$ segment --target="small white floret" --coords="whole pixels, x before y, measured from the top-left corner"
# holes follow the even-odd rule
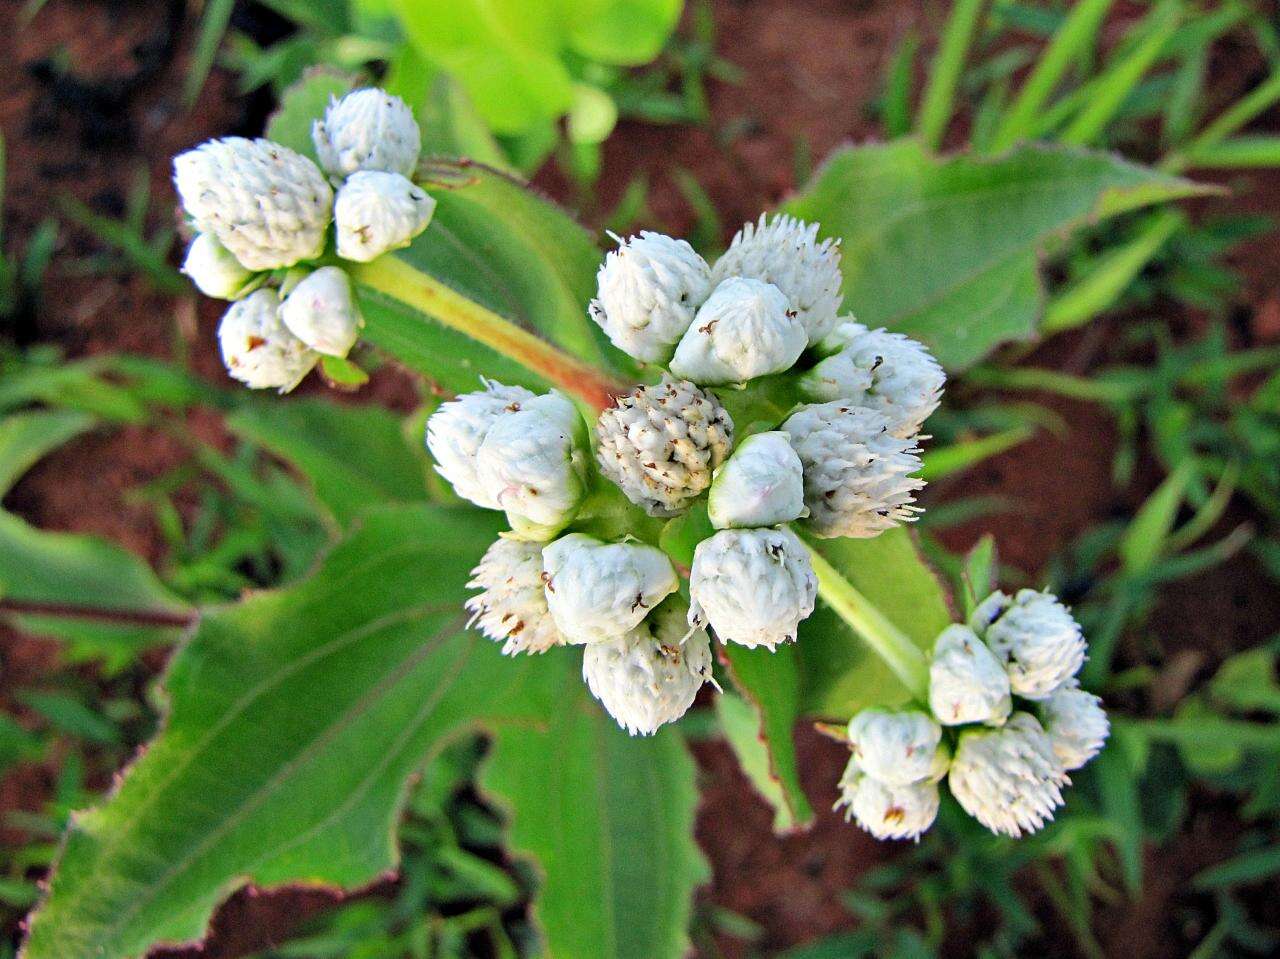
[[[340,99],[332,97],[323,119],[314,121],[311,133],[321,166],[336,182],[358,171],[381,171],[412,177],[421,148],[420,130],[411,110],[400,98],[375,88],[354,90]]]
[[[544,592],[542,550],[538,544],[501,537],[492,544],[474,570],[468,587],[482,591],[467,600],[465,607],[472,615],[472,622],[488,637],[503,644],[502,651],[506,656],[521,653],[540,653],[565,642],[550,613]]]
[[[940,804],[939,789],[935,783],[928,781],[899,785],[885,783],[861,771],[856,756],[850,761],[839,784],[840,796],[833,808],[845,807],[846,820],[851,818],[863,829],[878,839],[918,839],[935,821]]]
[[[1044,699],[1079,671],[1085,659],[1086,645],[1081,628],[1066,607],[1051,594],[1023,588],[1012,599],[1002,592],[994,593],[980,604],[969,623],[1006,665],[1013,693],[1034,700]]]
[[[929,704],[934,716],[944,725],[960,725],[970,723],[1002,724],[1013,709],[1009,679],[998,657],[966,626],[955,624],[944,629],[935,642],[930,667]]]
[[[756,279],[733,277],[721,282],[702,306],[677,346],[669,367],[673,374],[702,385],[741,383],[754,378],[784,371],[792,367],[806,346],[805,330],[786,298],[776,286]]]
[[[204,295],[219,299],[230,300],[236,299],[245,289],[254,277],[254,273],[247,269],[212,234],[198,233],[189,247],[181,269]]]
[[[743,441],[727,462],[716,471],[708,499],[708,513],[713,526],[718,529],[737,527],[746,528],[772,526],[791,521],[805,515],[802,465],[785,432],[773,431],[756,434]]]
[[[507,386],[488,380],[484,389],[464,394],[442,404],[427,422],[426,445],[436,464],[436,471],[449,482],[457,494],[475,504],[490,509],[501,509],[496,496],[490,494],[479,481],[476,470],[479,447],[490,429],[501,415],[519,410],[536,395],[520,386]]]
[[[1044,727],[1056,754],[1066,770],[1070,771],[1084,766],[1100,752],[1110,734],[1110,724],[1100,698],[1080,688],[1073,679],[1055,691],[1039,704]]]
[[[903,786],[922,781],[937,782],[946,772],[948,753],[942,742],[942,729],[933,718],[920,711],[893,711],[877,708],[866,708],[852,718],[848,726],[850,746],[860,768],[875,779],[892,786]]]
[[[345,271],[338,267],[328,266],[316,270],[305,277],[291,290],[281,306],[281,319],[291,332],[318,353],[345,358],[356,342],[363,322],[355,302],[350,281]]]
[[[337,233],[337,255],[344,259],[357,262],[368,262],[388,252],[408,246],[414,238],[425,230],[432,217],[437,202],[427,192],[400,174],[375,171],[360,171],[351,175],[338,191],[333,211]]]
[[[280,299],[274,290],[261,289],[232,304],[224,315],[217,331],[222,358],[229,374],[251,389],[274,388],[287,393],[297,386],[318,361],[318,356],[288,330],[280,320]]]

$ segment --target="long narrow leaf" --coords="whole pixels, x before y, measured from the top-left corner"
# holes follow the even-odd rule
[[[935,151],[940,145],[947,125],[952,117],[954,96],[983,5],[985,0],[959,0],[949,18],[936,56],[932,65],[919,116],[917,130],[925,146]]]

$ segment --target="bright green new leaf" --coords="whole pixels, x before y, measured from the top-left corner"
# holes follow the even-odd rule
[[[821,224],[824,235],[842,238],[845,308],[870,327],[886,326],[922,339],[948,369],[963,369],[1004,341],[1031,337],[1044,305],[1036,258],[1047,241],[1077,226],[1146,205],[1203,193],[1207,188],[1106,155],[1062,147],[1026,146],[995,159],[930,157],[916,141],[906,140],[889,144],[846,148],[833,155],[802,195],[786,205],[786,212]]]
[[[662,50],[678,22],[683,6],[683,0],[560,0],[568,32],[568,41],[575,51],[585,57],[605,63],[638,67],[655,58]]]

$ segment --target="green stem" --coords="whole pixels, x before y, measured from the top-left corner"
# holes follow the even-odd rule
[[[361,285],[399,301],[470,337],[518,363],[597,410],[610,406],[614,396],[627,391],[628,387],[465,296],[398,257],[386,255],[368,263],[347,265],[353,279]]]
[[[926,701],[928,693],[928,664],[924,653],[873,604],[846,579],[814,548],[810,546],[811,562],[817,577],[819,595],[886,663],[916,700]]]

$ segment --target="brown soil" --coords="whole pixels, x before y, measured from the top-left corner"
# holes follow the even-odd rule
[[[184,113],[178,102],[194,30],[180,2],[66,0],[50,3],[27,29],[19,29],[20,1],[0,3],[0,58],[10,77],[0,98],[0,121],[9,151],[5,237],[20,244],[67,194],[103,213],[119,214],[135,171],[145,169],[152,185],[156,225],[166,225],[172,197],[167,170],[170,155],[211,135],[257,132],[268,104],[235,95],[233,78],[215,70],[195,109]],[[610,210],[633,177],[646,173],[656,225],[686,233],[696,218],[672,175],[679,168],[691,171],[721,213],[727,234],[797,186],[797,156],[819,160],[836,144],[879,136],[868,109],[897,43],[910,28],[932,38],[945,6],[887,0],[719,0],[714,5],[720,53],[745,70],[742,85],[712,84],[712,127],[693,129],[624,123],[607,145],[598,210]],[[857,924],[839,898],[861,872],[895,853],[829,813],[844,751],[803,728],[798,737],[805,786],[819,817],[810,833],[783,838],[771,836],[769,814],[722,745],[696,746],[703,797],[696,833],[715,870],[702,900],[743,914],[764,928],[764,954]],[[1047,433],[930,494],[945,499],[996,493],[1016,498],[1020,508],[946,533],[946,546],[964,549],[988,528],[998,536],[1002,559],[1034,576],[1051,556],[1092,523],[1131,511],[1141,498],[1112,492],[1109,469],[1116,436],[1108,417],[1090,405],[1040,397],[1072,426],[1066,437]],[[22,342],[53,341],[73,356],[122,351],[163,358],[189,352],[198,373],[217,383],[224,379],[211,343],[219,309],[213,302],[161,296],[138,277],[86,275],[74,265],[96,245],[74,228],[65,228],[40,311],[6,334]],[[184,450],[161,430],[135,427],[77,440],[33,470],[5,505],[45,528],[97,533],[157,562],[164,550],[149,509],[129,502],[125,492],[179,464]],[[1168,592],[1146,631],[1159,661],[1173,671],[1163,703],[1166,708],[1231,651],[1260,640],[1280,622],[1275,600],[1250,607],[1250,599],[1275,590],[1253,564],[1243,559]],[[1152,856],[1142,902],[1103,910],[1097,930],[1107,955],[1177,956],[1195,937],[1171,918],[1191,873],[1228,853],[1239,825],[1208,799],[1185,836]],[[289,890],[268,895],[241,891],[219,913],[205,948],[158,953],[173,958],[229,959],[285,938],[296,923],[332,901],[325,893]],[[1280,250],[1270,236],[1241,248],[1233,259],[1247,280],[1240,307],[1244,340],[1280,341]],[[6,684],[20,685],[58,667],[55,648],[0,626],[0,656]],[[1109,329],[1097,328],[1053,342],[1030,359],[1035,364],[1084,373],[1107,355]],[[52,789],[52,769],[24,767],[0,780],[0,809],[36,809]],[[414,382],[388,366],[354,402],[373,400],[403,411],[414,403]],[[1280,176],[1248,177],[1238,199],[1201,208],[1276,212]],[[1226,64],[1225,96],[1249,84],[1247,65]],[[567,201],[572,190],[552,169],[536,178],[539,185]],[[747,955],[747,944],[719,935],[717,945],[728,958]],[[1064,934],[1035,954],[1070,955],[1071,939]],[[201,435],[220,443],[219,423],[200,424]]]

